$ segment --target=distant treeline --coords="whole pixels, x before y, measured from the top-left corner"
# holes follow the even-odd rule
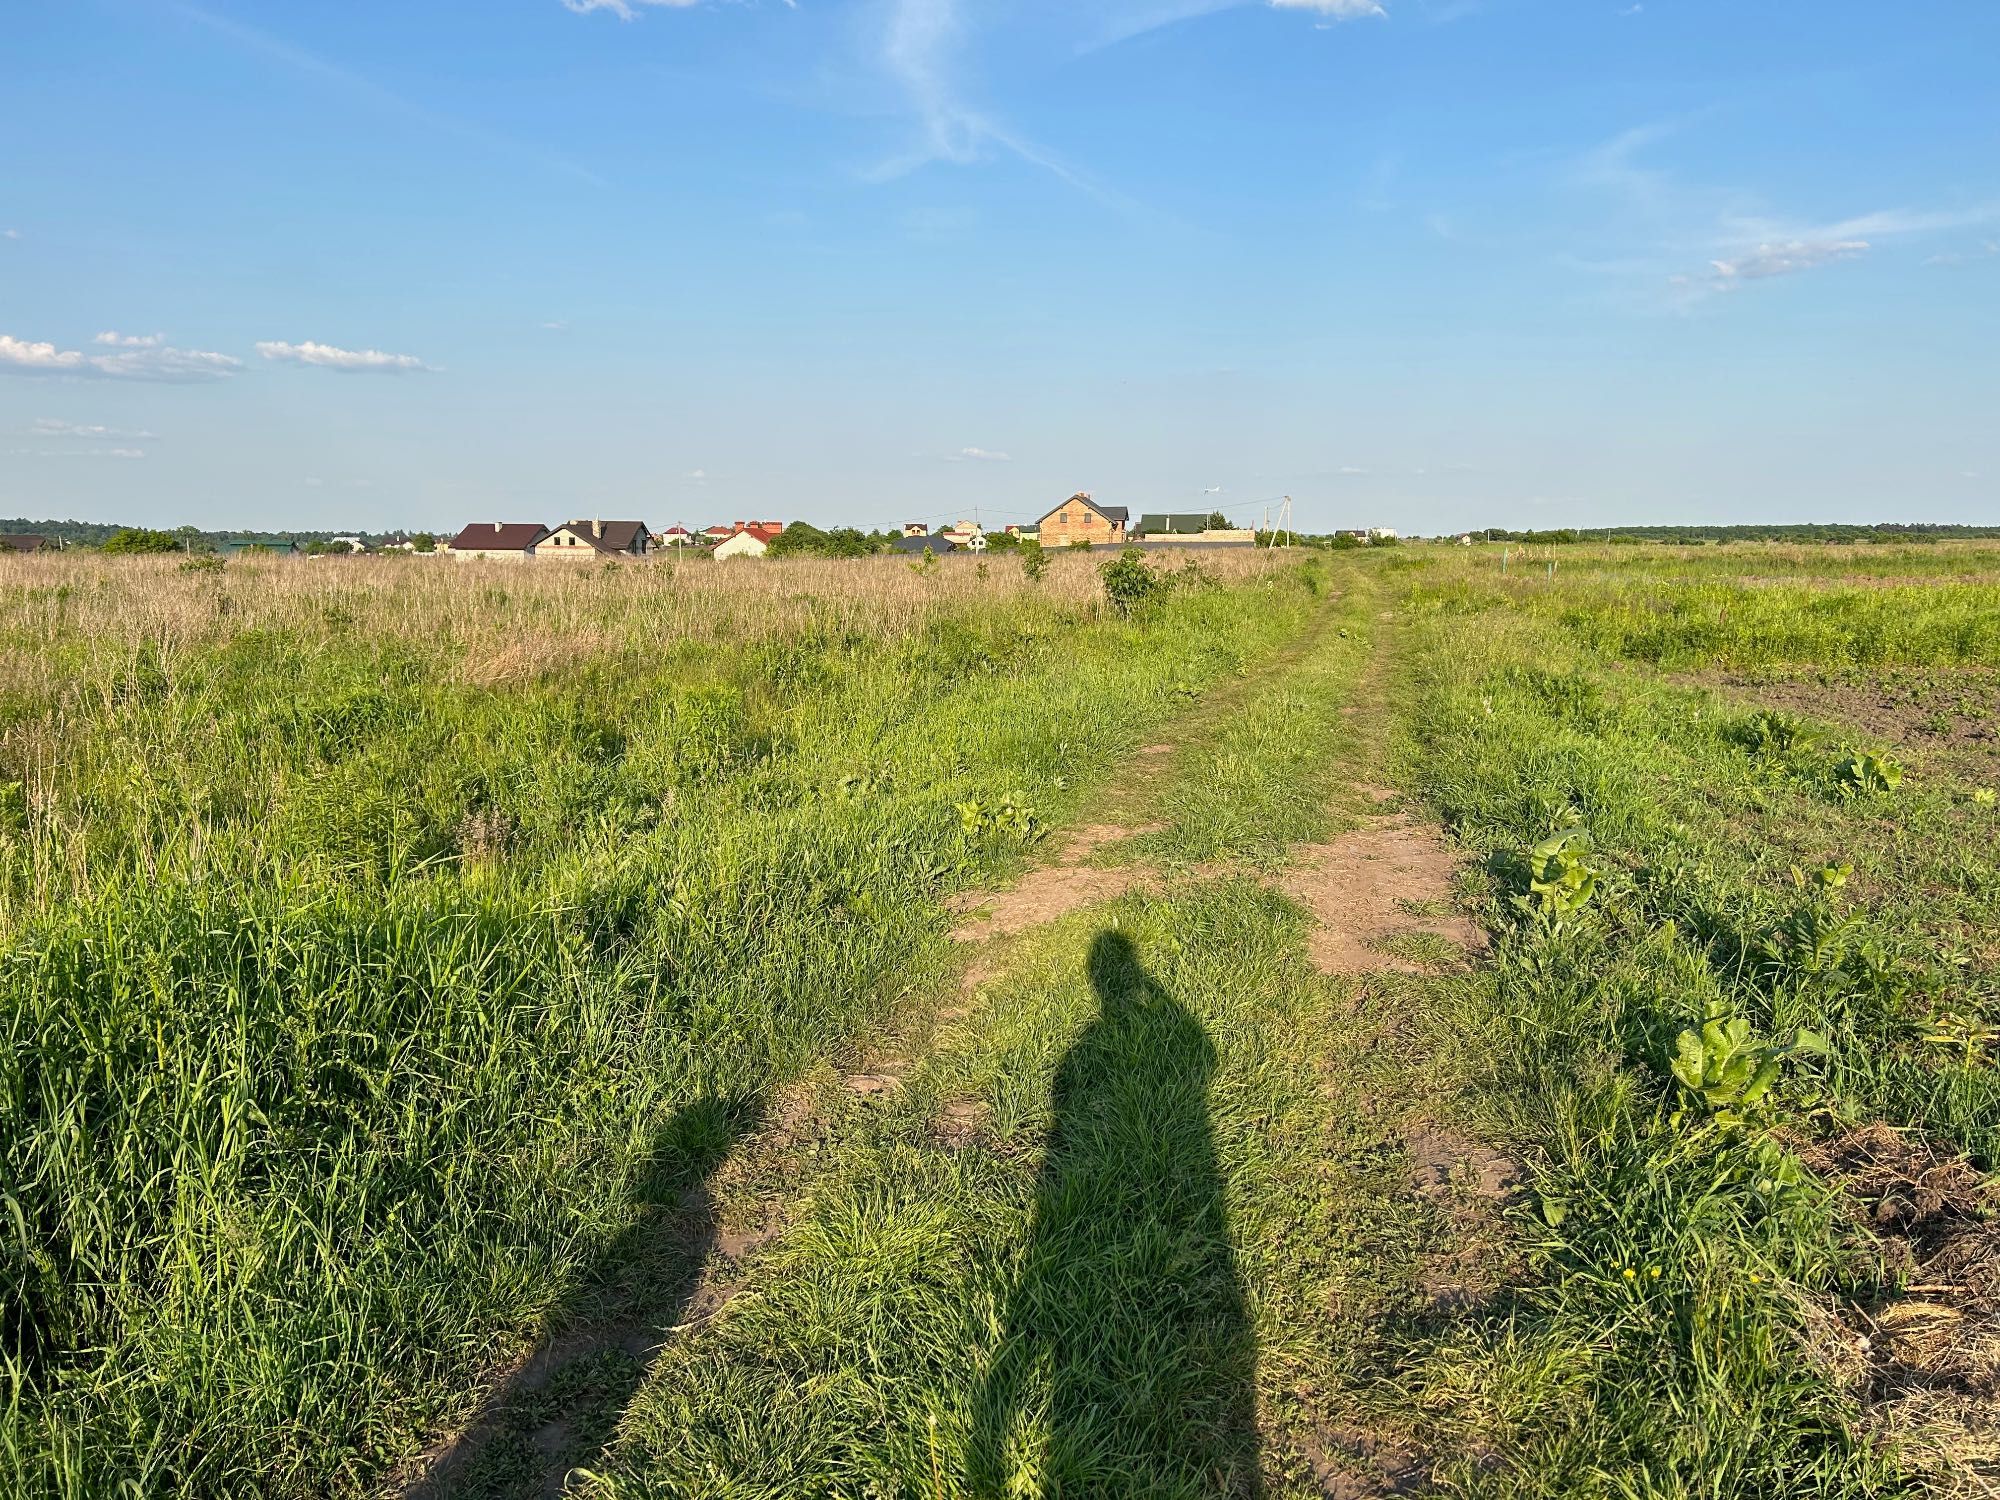
[[[1826,523],[1640,526],[1517,531],[1497,527],[1471,533],[1474,537],[1492,541],[1550,544],[1604,543],[1615,544],[1663,543],[1688,545],[1757,541],[1864,544],[1933,542],[1946,540],[2000,538],[2000,526],[1910,523],[1848,524]]]
[[[0,519],[0,534],[45,536],[63,546],[101,547],[115,536],[142,537],[166,544],[129,549],[134,550],[187,550],[195,552],[214,551],[226,541],[251,535],[264,542],[291,542],[304,550],[312,542],[324,542],[336,535],[353,535],[372,545],[389,539],[390,533],[316,531],[206,531],[187,526],[163,532],[120,524],[69,520]]]

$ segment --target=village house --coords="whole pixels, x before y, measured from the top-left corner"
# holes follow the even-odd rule
[[[729,535],[715,547],[713,556],[718,559],[741,557],[761,558],[767,553],[769,544],[784,530],[782,522],[745,522],[739,521]]]
[[[14,534],[12,535],[0,535],[0,550],[20,554],[32,554],[50,550],[54,550],[48,538],[40,535]]]
[[[933,536],[926,533],[918,533],[897,538],[890,544],[894,550],[907,555],[930,554],[942,555],[956,550],[954,544],[944,535]]]
[[[906,538],[925,537],[930,533],[927,524],[921,521],[906,521],[902,527],[902,535]]]
[[[699,539],[694,533],[684,526],[676,524],[655,535],[654,540],[657,545],[663,548],[671,548],[695,545]]]
[[[478,559],[521,561],[533,559],[537,544],[550,533],[542,523],[511,523],[492,522],[470,524],[451,540],[448,549],[452,556],[461,560]]]
[[[950,540],[954,546],[965,546],[983,535],[982,528],[974,521],[961,519],[939,533]]]
[[[644,523],[637,521],[607,521],[597,519],[568,521],[544,535],[534,546],[534,557],[585,560],[593,558],[640,558],[647,554],[651,535]]]
[[[1086,492],[1078,492],[1043,516],[1036,530],[1043,546],[1064,546],[1082,543],[1122,544],[1127,538],[1128,509],[1123,506],[1100,505]]]
[[[1207,545],[1254,544],[1255,532],[1247,529],[1209,527],[1211,516],[1207,513],[1150,513],[1142,515],[1133,530],[1134,539],[1154,543],[1202,543]]]

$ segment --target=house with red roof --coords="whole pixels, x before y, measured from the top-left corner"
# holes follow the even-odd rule
[[[738,521],[728,537],[718,543],[713,552],[717,559],[736,557],[764,557],[770,544],[784,529],[784,524],[778,521],[750,522]]]

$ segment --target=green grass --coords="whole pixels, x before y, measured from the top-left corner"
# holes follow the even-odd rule
[[[424,1437],[468,1411],[482,1370],[521,1344],[630,1230],[656,1176],[673,1177],[674,1121],[721,1101],[740,1114],[936,965],[942,896],[1021,857],[1017,836],[963,832],[953,801],[1020,788],[1045,819],[1062,817],[1087,788],[1064,780],[1072,766],[1128,750],[1179,705],[1163,678],[1203,682],[1283,643],[1316,607],[1298,577],[1177,597],[1138,627],[1034,596],[960,605],[871,633],[803,624],[736,645],[687,646],[646,665],[623,649],[492,687],[466,680],[460,647],[358,629],[336,649],[300,630],[229,633],[178,652],[142,648],[101,691],[15,699],[14,744],[31,743],[58,717],[69,755],[55,771],[25,763],[34,798],[4,843],[8,959],[0,979],[0,1143],[4,1143],[6,1307],[0,1450],[21,1494],[361,1492]]]
[[[1991,1167],[2000,1144],[2000,1092],[1989,1056],[1970,1066],[1926,1038],[1943,1014],[1993,1015],[1995,889],[1979,870],[1997,825],[1949,781],[1906,781],[1892,792],[1853,794],[1838,771],[1853,745],[1837,725],[1804,723],[1790,746],[1759,748],[1748,708],[1622,665],[1987,660],[1990,589],[1825,594],[1718,585],[1609,592],[1582,570],[1516,609],[1430,609],[1405,688],[1406,765],[1416,787],[1488,866],[1498,896],[1522,889],[1521,850],[1572,820],[1589,830],[1605,884],[1586,908],[1560,921],[1496,907],[1506,934],[1470,1027],[1498,1031],[1473,1106],[1536,1163],[1534,1196],[1520,1224],[1531,1282],[1487,1316],[1413,1338],[1394,1358],[1384,1389],[1424,1411],[1429,1445],[1468,1456],[1442,1464],[1438,1479],[1473,1494],[1885,1495],[1912,1485],[1892,1427],[1824,1359],[1824,1319],[1847,1304],[1878,1305],[1896,1290],[1855,1205],[1803,1167],[1789,1144],[1882,1119]],[[1783,1041],[1805,1026],[1830,1038],[1833,1056],[1788,1063],[1771,1111],[1794,1135],[1708,1125],[1668,1072],[1677,1033],[1715,1014],[1745,1017],[1760,1035]],[[1845,886],[1825,895],[1799,877],[1833,864],[1853,867]]]
[[[18,587],[0,688],[0,1150],[3,1154],[0,1458],[21,1493],[366,1494],[429,1438],[475,1419],[508,1357],[545,1351],[502,1396],[451,1493],[530,1495],[558,1460],[580,1491],[620,1495],[1310,1495],[1423,1481],[1446,1493],[1514,1497],[1876,1496],[1934,1492],[1981,1472],[1978,1442],[1917,1430],[1885,1394],[1929,1373],[1841,1343],[1842,1324],[1926,1296],[1982,1319],[1970,1290],[1911,1290],[1913,1254],[1818,1153],[1871,1122],[1988,1172],[2000,1163],[2000,889],[1979,761],[1916,740],[1979,725],[2000,651],[2000,548],[1579,547],[1540,552],[1400,547],[1167,594],[1122,623],[1091,602],[1089,559],[1064,558],[1041,586],[875,569],[872,601],[828,572],[743,572],[734,584],[583,577],[557,585],[467,574],[441,593],[254,594],[238,576]],[[1408,933],[1384,945],[1428,971],[1329,978],[1308,962],[1309,918],[1265,881],[1368,813],[1378,784],[1444,823],[1468,857],[1458,893],[1497,938],[1481,962]],[[1095,857],[1143,862],[1135,891],[964,959],[948,942],[946,899],[1017,875],[1067,820],[1163,824]],[[1778,1058],[1775,1087],[1740,1119],[1718,1117],[1672,1073],[1683,1030],[1734,1017]],[[1814,680],[1897,698],[1865,727],[1797,692]],[[1532,889],[1534,845],[1572,825],[1571,885]],[[954,804],[1013,800],[1033,817],[973,827]],[[569,636],[590,642],[563,671],[514,645]],[[879,1094],[842,1085],[864,1064],[902,1080]],[[1846,770],[1864,752],[1901,780]]]

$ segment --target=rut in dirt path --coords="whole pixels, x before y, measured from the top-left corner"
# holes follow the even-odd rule
[[[386,1492],[400,1500],[447,1500],[458,1495],[493,1500],[556,1500],[576,1472],[598,1462],[651,1364],[677,1334],[719,1314],[747,1284],[750,1263],[789,1223],[803,1188],[785,1177],[785,1165],[803,1144],[838,1128],[831,1109],[803,1081],[773,1100],[732,1106],[726,1129],[707,1116],[708,1137],[692,1147],[682,1141],[689,1110],[664,1131],[657,1158],[682,1164],[673,1181],[638,1184],[639,1219],[579,1282],[579,1292],[551,1322],[559,1331],[495,1374],[488,1397],[471,1421],[434,1445],[393,1479]],[[1006,890],[963,893],[946,904],[961,920],[953,936],[968,942],[1007,937],[1122,894],[1152,872],[1142,865],[1104,866],[1089,864],[1110,846],[1158,829],[1158,823],[1106,821],[1137,814],[1129,791],[1114,786],[1093,805],[1098,821],[1073,828],[1057,843],[1053,857]],[[935,1027],[964,1017],[969,1005],[959,1002],[891,1027],[858,1052],[836,1089],[857,1102],[894,1093],[930,1047]],[[1135,753],[1141,763],[1160,764],[1296,661],[1318,638],[1310,630],[1242,679],[1216,692]],[[975,1134],[979,1121],[948,1108],[941,1128]],[[975,960],[962,987],[967,997],[992,974]],[[747,1199],[755,1204],[746,1225],[722,1206]]]
[[[1283,870],[1258,878],[1301,904],[1315,919],[1308,952],[1320,973],[1428,972],[1432,964],[1388,950],[1398,938],[1433,938],[1475,958],[1487,950],[1487,932],[1455,908],[1453,885],[1461,860],[1436,825],[1393,807],[1401,794],[1384,787],[1350,781],[1350,791],[1372,809],[1357,826],[1321,843],[1297,845]],[[970,945],[1009,938],[1171,877],[1155,865],[1139,858],[1106,863],[1104,850],[1166,827],[1158,821],[1104,822],[1076,829],[1059,845],[1053,858],[1002,891],[967,893],[947,905],[962,918],[953,937]],[[1341,713],[1355,731],[1354,765],[1376,774],[1386,759],[1386,714],[1369,708],[1384,701],[1394,612],[1382,612],[1374,650]],[[1205,879],[1244,873],[1240,865],[1217,860],[1174,872],[1173,879]],[[1240,691],[1226,704],[1193,717],[1193,728],[1212,724],[1249,694]],[[1257,674],[1257,685],[1275,676],[1309,648],[1310,640]],[[1135,800],[1128,794],[1100,804],[1100,815],[1115,816]],[[1159,758],[1178,750],[1184,741],[1150,745],[1141,754]],[[977,964],[971,973],[988,978]]]

